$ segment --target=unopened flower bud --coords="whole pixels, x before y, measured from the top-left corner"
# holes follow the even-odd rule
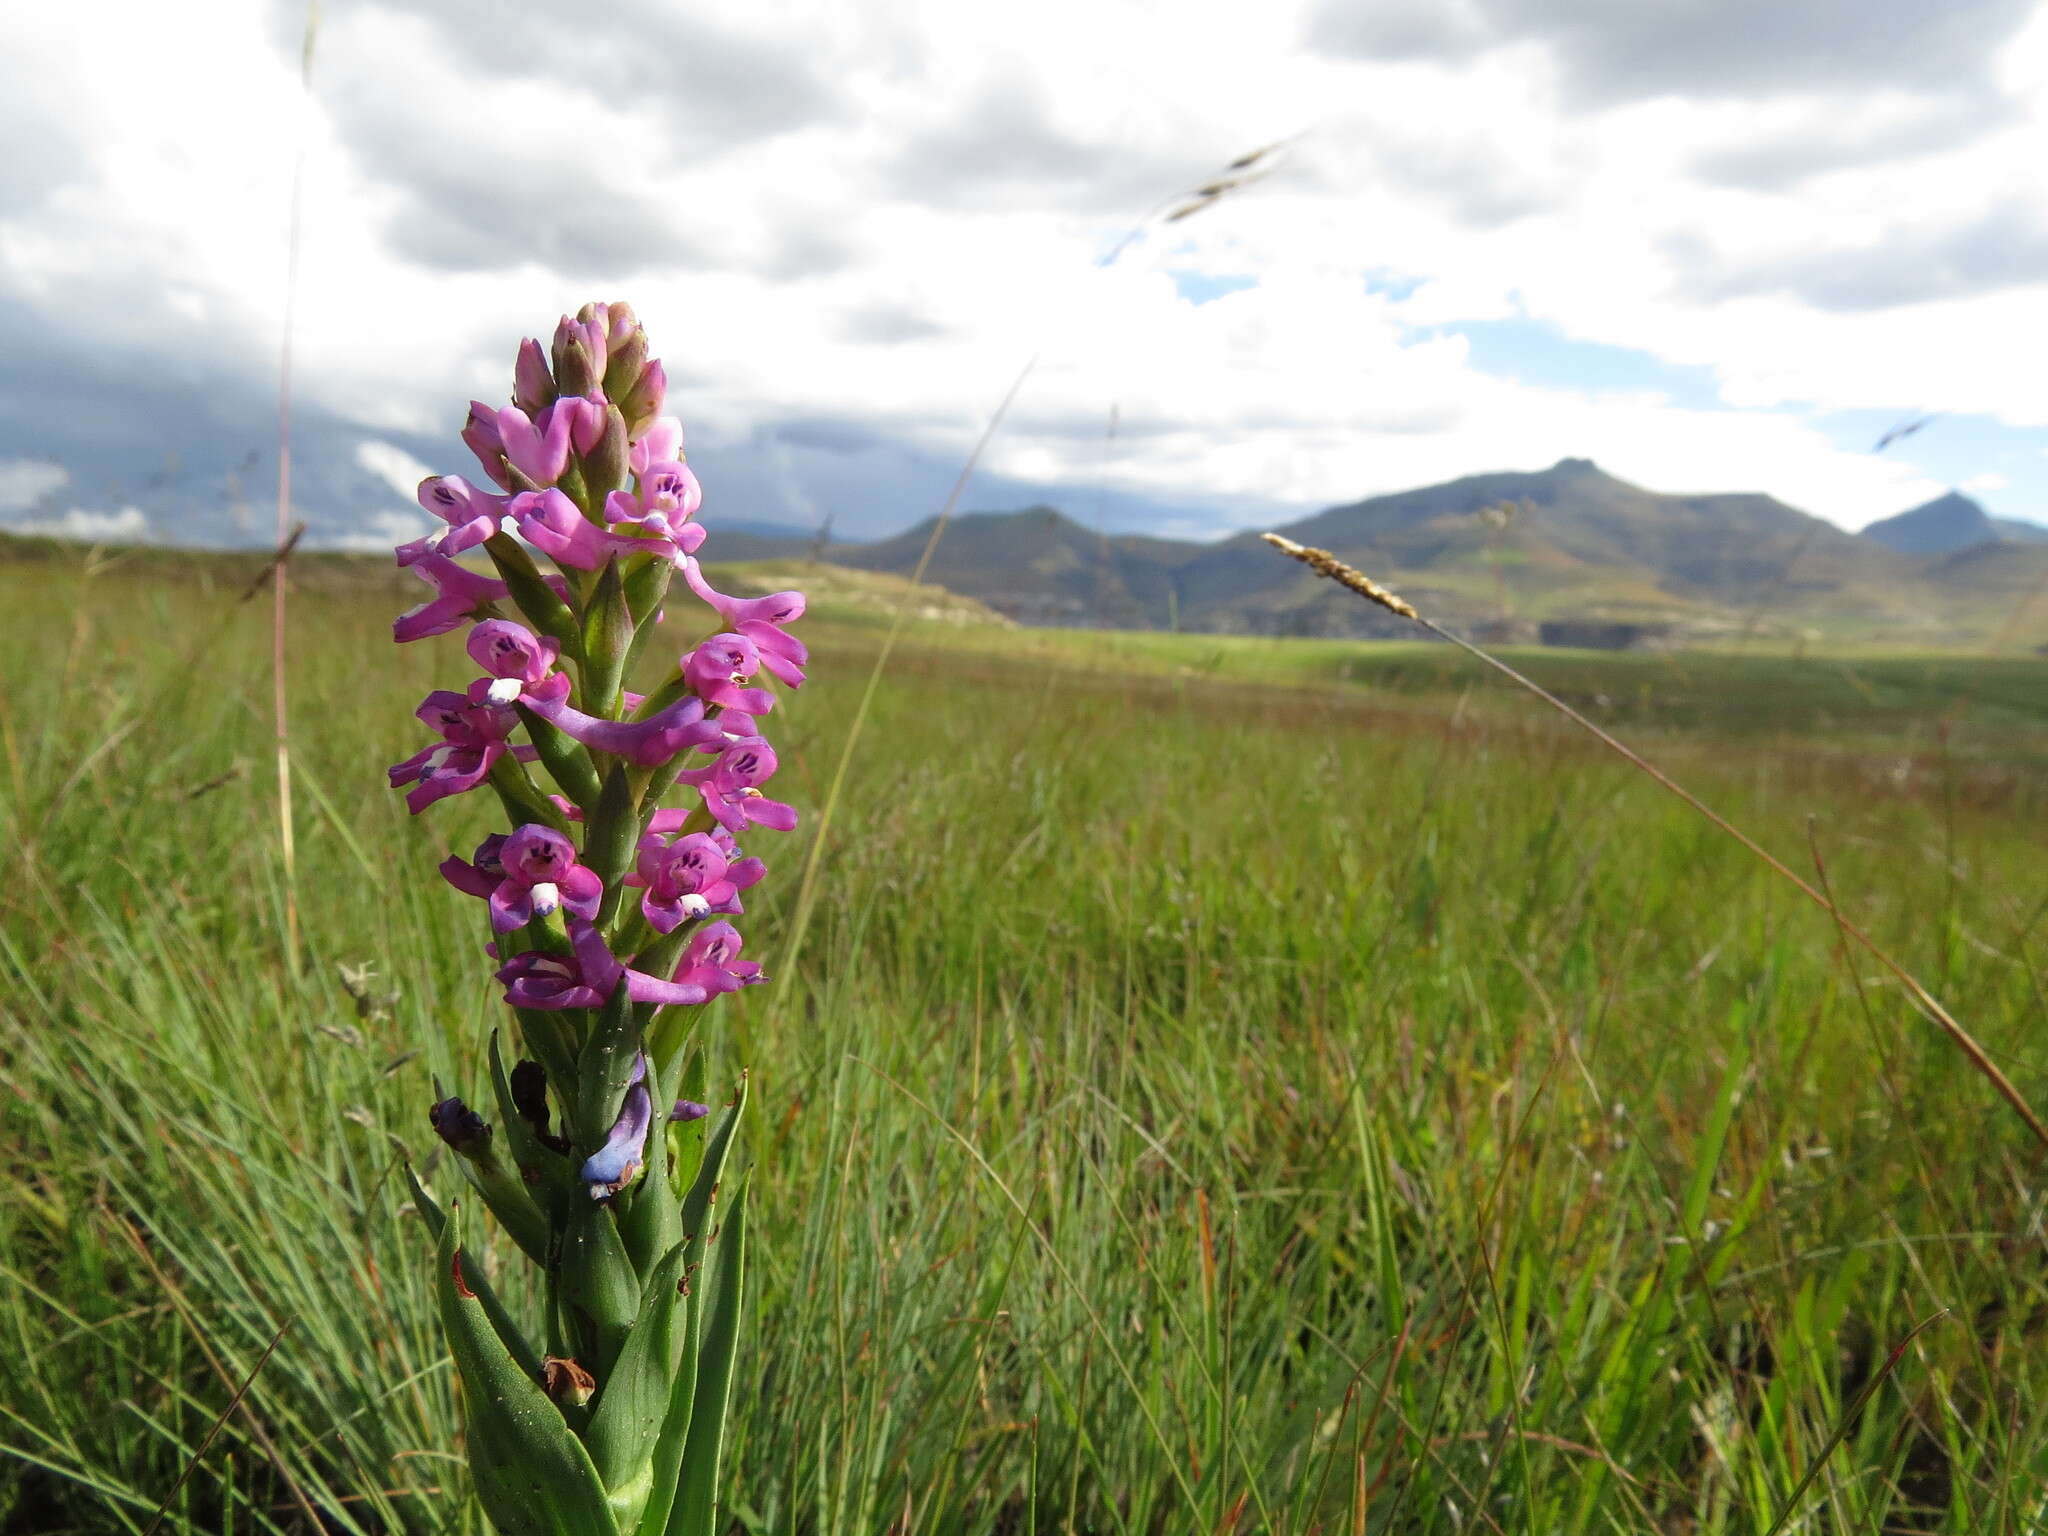
[[[587,491],[594,504],[623,486],[628,470],[630,449],[627,420],[617,404],[605,406],[603,425],[594,445],[583,457],[583,467]]]
[[[602,336],[598,337],[594,348],[588,327],[565,317],[558,326],[551,349],[555,381],[562,395],[587,395],[600,387],[605,367]]]
[[[531,417],[556,399],[558,392],[545,355],[538,340],[527,337],[520,345],[515,370],[514,403]]]
[[[453,1150],[464,1157],[475,1159],[488,1153],[491,1137],[491,1127],[459,1097],[452,1096],[435,1102],[429,1109],[430,1122],[436,1134]]]
[[[709,1114],[710,1107],[704,1104],[680,1098],[675,1103],[669,1115],[670,1122],[688,1122],[703,1118]]]
[[[633,334],[641,332],[642,327],[631,305],[624,301],[613,301],[608,304],[592,306],[595,310],[601,312],[608,326],[607,337],[608,347],[614,351]]]
[[[666,370],[659,359],[649,362],[619,400],[631,435],[637,438],[649,430],[663,411],[666,401]]]
[[[636,324],[609,345],[604,378],[604,391],[610,398],[622,399],[639,380],[649,361],[649,345],[644,331]]]

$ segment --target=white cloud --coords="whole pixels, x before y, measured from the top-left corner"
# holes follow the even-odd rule
[[[1965,491],[1984,492],[1995,492],[2007,489],[2010,483],[2008,476],[1995,472],[1984,472],[1962,481],[1959,488]]]
[[[69,471],[59,464],[34,459],[0,459],[0,515],[28,510],[70,480]]]
[[[416,539],[430,530],[431,520],[423,514],[398,511],[380,510],[365,514],[355,530],[348,533],[311,540],[318,547],[364,553],[388,553],[394,546]]]
[[[1239,503],[1323,504],[1473,471],[1582,455],[1659,488],[1762,489],[1853,526],[1939,489],[1905,447],[1884,460],[1835,448],[1809,418],[1838,410],[1938,410],[2048,428],[2048,374],[2014,338],[2048,334],[2048,284],[1997,260],[2047,216],[2037,179],[2048,101],[2048,21],[2004,48],[2000,74],[1960,118],[1922,89],[1833,82],[1824,68],[1776,69],[1769,99],[1726,99],[1743,48],[1722,59],[1713,94],[1686,94],[1683,58],[1661,58],[1658,96],[1589,106],[1565,82],[1609,53],[1583,17],[1568,36],[1499,37],[1472,58],[1345,58],[1309,52],[1306,0],[1266,10],[1198,3],[1172,17],[1120,0],[1046,0],[1025,19],[970,6],[767,4],[718,24],[667,64],[675,101],[599,87],[578,62],[615,44],[625,13],[565,31],[534,11],[465,52],[450,41],[456,0],[341,8],[322,19],[312,109],[302,112],[291,29],[259,0],[176,10],[111,0],[87,22],[46,7],[11,33],[0,85],[29,81],[54,183],[16,193],[0,175],[0,299],[62,326],[68,345],[135,358],[136,371],[178,379],[194,357],[223,361],[267,386],[282,325],[286,211],[301,126],[305,152],[297,396],[365,432],[355,463],[407,502],[426,466],[389,436],[455,437],[468,397],[503,399],[515,340],[589,297],[630,296],[649,320],[695,442],[744,445],[781,421],[846,424],[939,458],[962,456],[1018,364],[1042,358],[990,466],[1052,487],[1103,485],[1183,506],[1215,527],[1250,516]],[[1728,410],[1654,396],[1508,383],[1478,370],[1461,340],[1417,331],[1515,317],[1717,375]],[[1140,242],[1106,273],[1093,264],[1148,202],[1305,126],[1274,176]],[[1256,276],[1256,286],[1197,306],[1178,296],[1166,269]],[[789,483],[785,500],[834,514],[860,486]],[[744,62],[751,92],[691,78],[710,56]],[[378,544],[400,536],[393,511],[360,509]],[[1404,297],[1366,291],[1367,271],[1411,280]],[[1124,426],[1105,455],[1109,408]]]
[[[391,488],[396,495],[406,502],[415,501],[420,481],[433,475],[434,471],[417,458],[395,445],[375,439],[367,439],[358,444],[355,453],[356,462]]]
[[[47,535],[84,541],[130,542],[146,539],[152,531],[148,517],[139,508],[128,506],[115,511],[99,511],[74,507],[59,516],[26,519],[13,522],[7,526],[14,532]]]

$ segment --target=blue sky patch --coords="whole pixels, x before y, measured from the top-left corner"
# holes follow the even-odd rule
[[[1717,380],[1711,368],[1666,363],[1646,351],[1570,338],[1548,323],[1524,319],[1468,322],[1428,334],[1460,333],[1468,340],[1470,364],[1479,371],[1536,387],[1590,391],[1657,393],[1683,408],[1714,409],[1722,407]]]
[[[1242,275],[1217,275],[1188,271],[1176,270],[1169,273],[1179,297],[1197,306],[1208,303],[1227,295],[1255,287],[1258,281],[1257,277]]]

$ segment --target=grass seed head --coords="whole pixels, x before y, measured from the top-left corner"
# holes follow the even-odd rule
[[[1382,587],[1363,573],[1339,560],[1328,551],[1299,544],[1277,533],[1267,532],[1261,536],[1266,542],[1308,566],[1317,574],[1329,578],[1373,602],[1407,619],[1421,623],[1421,617],[1414,607],[1396,594]]]

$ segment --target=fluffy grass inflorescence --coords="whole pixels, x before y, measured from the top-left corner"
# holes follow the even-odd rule
[[[797,1215],[755,1225],[752,1340],[732,1411],[730,1528],[753,1531],[1765,1531],[1894,1344],[1941,1307],[1801,1498],[1800,1518],[1844,1531],[2026,1529],[2040,1518],[2048,1453],[2038,1150],[1970,1068],[1804,901],[1620,763],[1511,710],[1433,651],[1357,649],[1354,681],[1335,682],[1336,650],[1143,636],[1102,666],[1103,638],[912,628],[879,688],[828,847],[800,973],[729,999],[704,1024],[713,1058],[757,1061],[754,1208]],[[270,808],[232,788],[268,755],[267,617],[218,588],[54,563],[0,569],[11,684],[0,697],[0,769],[14,872],[0,901],[8,1181],[0,1202],[0,1311],[12,1364],[0,1381],[0,1512],[18,1531],[141,1531],[175,1486],[166,1531],[469,1531],[453,1385],[398,1168],[434,1074],[453,1081],[484,1051],[499,1005],[475,964],[474,912],[407,874],[491,829],[486,806],[461,804],[424,832],[365,772],[413,749],[407,711],[446,661],[384,644],[389,592],[328,591],[303,567],[292,638],[302,969],[289,971]],[[2023,1091],[2042,1088],[2041,671],[1998,673],[1998,699],[1965,716],[1906,662],[1879,672],[1885,708],[1834,734],[1786,698],[1859,698],[1827,664],[1642,661],[1703,705],[1664,733],[1657,756],[1773,848],[1800,849],[1813,812],[1843,909],[1957,1008]],[[880,634],[861,615],[820,613],[813,635],[826,688],[789,699],[780,747],[790,798],[819,804]],[[750,900],[750,946],[773,966],[795,897],[785,882]],[[516,1252],[496,1233],[482,1259],[510,1305],[530,1306]],[[1605,690],[1608,662],[1562,658],[1539,681]],[[179,1477],[285,1322],[292,1325],[182,1486]]]

